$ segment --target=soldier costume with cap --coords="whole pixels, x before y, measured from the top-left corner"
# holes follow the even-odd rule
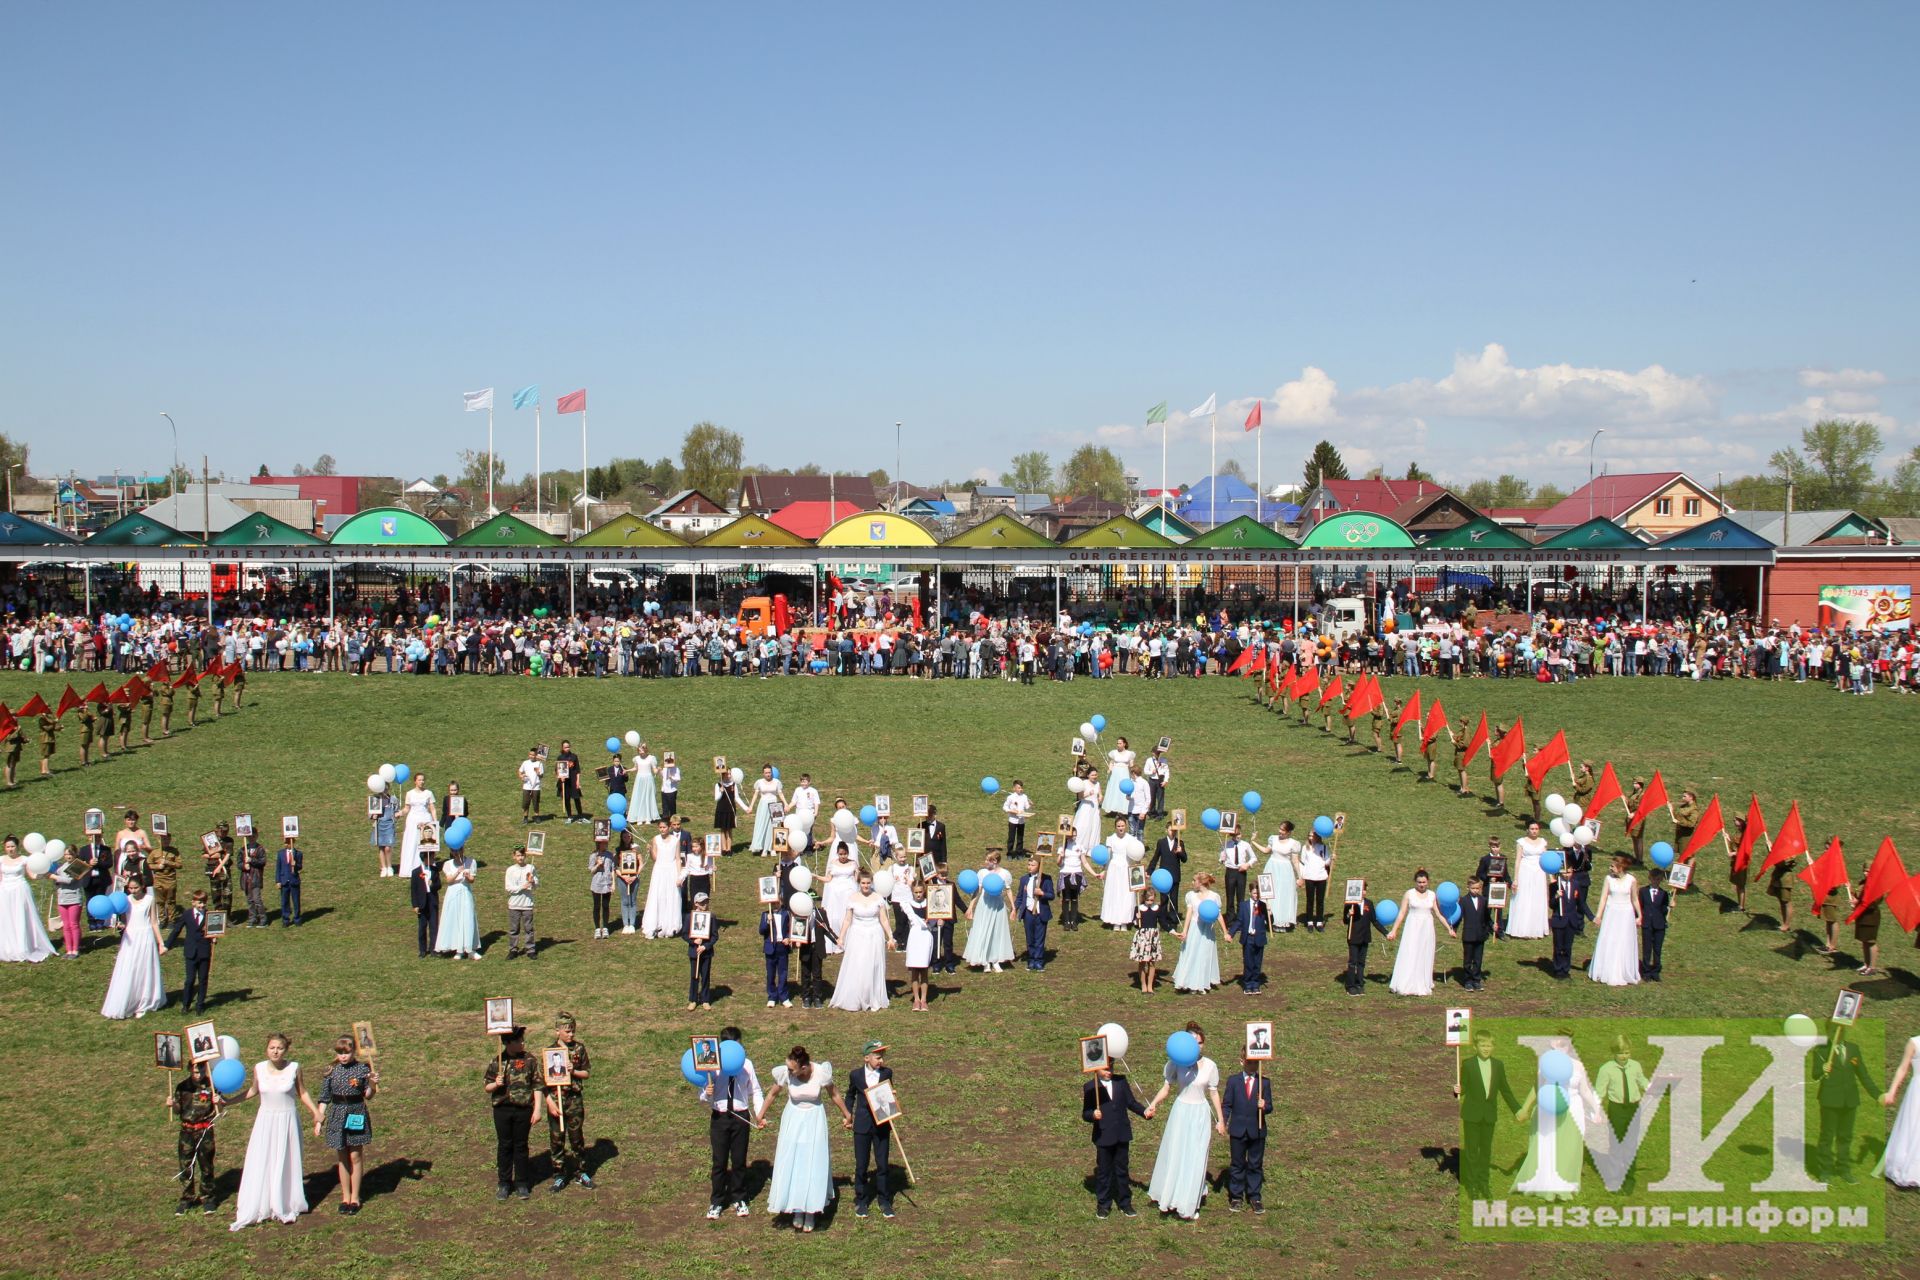
[[[558,1115],[550,1107],[548,1117],[549,1151],[554,1174],[551,1190],[558,1192],[566,1186],[568,1179],[566,1153],[571,1148],[574,1178],[581,1186],[591,1188],[594,1184],[586,1166],[586,1145],[584,1139],[585,1114],[582,1082],[590,1075],[590,1059],[587,1049],[577,1036],[569,1042],[561,1040],[560,1031],[577,1032],[577,1022],[570,1013],[562,1012],[556,1018],[556,1035],[553,1047],[567,1049],[569,1058],[569,1082],[553,1091],[558,1095],[559,1104]]]
[[[177,1156],[179,1164],[180,1200],[175,1214],[182,1214],[197,1204],[204,1214],[213,1214],[217,1196],[214,1172],[215,1148],[214,1126],[219,1114],[219,1099],[208,1078],[206,1064],[196,1064],[173,1088],[169,1103],[178,1121]]]
[[[497,1199],[504,1200],[516,1190],[523,1200],[530,1195],[530,1162],[528,1143],[535,1104],[543,1100],[544,1089],[539,1064],[524,1048],[524,1027],[516,1027],[502,1038],[501,1052],[485,1066],[484,1083],[490,1095],[496,1140]]]

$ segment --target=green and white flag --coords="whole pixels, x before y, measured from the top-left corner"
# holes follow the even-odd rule
[[[1145,422],[1149,425],[1166,422],[1168,409],[1167,402],[1162,401],[1148,411]]]

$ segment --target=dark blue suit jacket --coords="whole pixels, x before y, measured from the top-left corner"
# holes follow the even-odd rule
[[[1229,935],[1240,941],[1242,945],[1264,946],[1268,940],[1269,920],[1265,905],[1254,898],[1250,897],[1242,903],[1236,916],[1228,925]]]
[[[303,865],[303,855],[297,847],[285,847],[277,854],[275,880],[279,885],[299,884]]]
[[[1549,909],[1549,923],[1552,928],[1572,929],[1578,927],[1582,917],[1579,901],[1571,880],[1557,875],[1549,878],[1548,887]]]
[[[180,947],[183,958],[189,962],[210,959],[214,941],[205,934],[203,920],[197,922],[194,910],[190,908],[177,919],[168,935],[167,944],[170,949],[180,945],[180,939],[185,936],[185,945]]]
[[[1248,1082],[1251,1078],[1244,1072],[1237,1072],[1222,1083],[1220,1097],[1223,1117],[1226,1123],[1229,1137],[1254,1137],[1260,1132],[1262,1125],[1262,1106],[1270,1113],[1272,1099],[1271,1078],[1259,1076],[1253,1096],[1248,1095]]]
[[[1126,1076],[1115,1074],[1111,1080],[1113,1097],[1108,1100],[1100,1087],[1102,1083],[1097,1076],[1089,1078],[1083,1088],[1083,1120],[1091,1125],[1094,1146],[1115,1146],[1129,1143],[1133,1137],[1129,1112],[1145,1116],[1145,1109],[1132,1092]],[[1094,1116],[1096,1104],[1102,1115],[1096,1120]]]
[[[1054,894],[1053,882],[1051,877],[1043,873],[1039,877],[1039,886],[1036,894],[1037,908],[1031,915],[1043,922],[1050,921],[1052,917],[1051,900]],[[1029,883],[1034,877],[1029,875],[1021,877],[1014,903],[1015,914],[1024,919],[1029,915],[1026,909],[1027,894]]]
[[[786,953],[789,949],[788,944],[791,928],[791,913],[784,909],[770,909],[762,912],[759,928],[763,940],[763,955],[772,956]]]
[[[1646,885],[1637,890],[1643,929],[1653,931],[1665,931],[1668,926],[1668,915],[1672,899],[1672,892],[1661,886]]]

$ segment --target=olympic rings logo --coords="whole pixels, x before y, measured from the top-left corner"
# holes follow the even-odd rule
[[[1371,542],[1380,532],[1379,523],[1370,521],[1362,525],[1349,525],[1346,529],[1344,535],[1348,542],[1356,545],[1365,542]]]

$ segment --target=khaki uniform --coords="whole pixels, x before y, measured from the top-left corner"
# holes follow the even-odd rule
[[[163,683],[156,691],[161,722],[161,734],[163,738],[170,736],[175,690],[171,683]]]
[[[50,712],[39,716],[39,738],[41,773],[48,776],[51,772],[51,761],[57,745],[58,725],[56,717]]]
[[[151,730],[155,707],[155,694],[150,688],[147,693],[139,699],[143,744],[152,742]]]
[[[1453,744],[1453,762],[1458,778],[1458,790],[1463,794],[1468,793],[1467,758],[1467,749],[1470,737],[1466,720],[1462,718],[1456,722]]]
[[[170,925],[177,914],[177,877],[183,861],[167,839],[163,839],[161,846],[152,852],[147,861],[155,896],[155,911],[162,925]]]
[[[133,714],[133,702],[124,698],[115,710],[120,750],[125,751],[129,749],[129,738],[132,726]]]
[[[26,734],[24,726],[16,721],[14,727],[4,740],[4,784],[10,787],[16,783],[17,766],[26,746]]]
[[[200,682],[196,681],[188,685],[188,704],[187,709],[189,726],[196,726],[198,709],[201,697]]]
[[[83,767],[89,766],[92,748],[96,738],[98,725],[98,716],[92,704],[84,704],[78,709],[80,729],[79,746],[80,760]]]

